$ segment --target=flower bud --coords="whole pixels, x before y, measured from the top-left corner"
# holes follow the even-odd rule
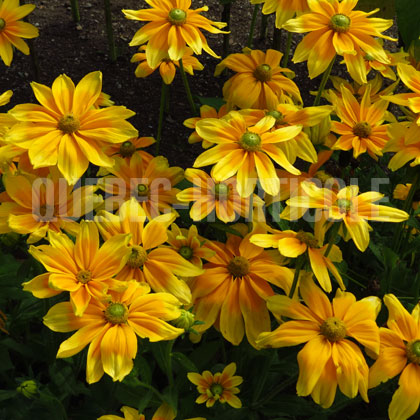
[[[173,321],[174,326],[181,328],[188,332],[190,329],[195,323],[195,318],[194,314],[186,310],[182,309],[181,308],[181,313],[180,317],[179,317]]]
[[[38,390],[36,382],[33,380],[29,380],[22,382],[16,389],[16,391],[22,394],[27,398],[32,399],[38,396],[39,393]]]

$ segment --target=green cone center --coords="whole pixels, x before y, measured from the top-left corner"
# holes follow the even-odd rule
[[[173,24],[178,25],[182,25],[186,20],[187,14],[184,10],[177,8],[173,8],[169,13],[168,17],[170,22]]]
[[[106,320],[114,324],[126,323],[128,315],[128,311],[125,305],[121,303],[111,303],[107,308],[104,313]]]
[[[340,213],[346,213],[352,210],[352,203],[350,200],[344,199],[338,199],[336,203],[337,207],[338,206]]]
[[[248,274],[249,272],[250,266],[248,261],[245,257],[239,256],[235,256],[229,263],[227,267],[228,271],[235,277],[242,277]]]
[[[347,16],[343,14],[336,14],[331,18],[330,23],[330,28],[337,32],[343,33],[346,32],[350,29],[351,19]]]
[[[222,385],[215,383],[211,385],[210,390],[213,396],[220,396],[223,392],[224,389]]]
[[[66,115],[65,115],[59,120],[58,125],[58,129],[62,131],[63,133],[67,134],[71,134],[77,131],[80,127],[80,122],[77,117],[76,117],[72,114],[68,114]]]
[[[253,74],[256,79],[262,82],[266,82],[270,80],[271,80],[272,75],[271,68],[268,64],[262,64],[258,66],[257,67]]]
[[[134,144],[130,141],[126,141],[121,144],[119,152],[121,156],[125,158],[127,157],[131,157],[134,153],[136,150],[136,148]]]
[[[147,259],[147,253],[145,249],[143,247],[139,246],[133,246],[131,249],[131,253],[127,261],[127,265],[132,268],[139,268],[143,266]]]
[[[372,132],[372,128],[370,124],[367,122],[358,122],[353,128],[353,134],[361,138],[366,138],[370,136]]]
[[[251,132],[246,132],[246,133],[242,135],[240,140],[239,142],[242,148],[247,151],[256,151],[260,149],[261,143],[261,138],[258,134]]]
[[[296,236],[296,240],[297,239],[305,244],[309,247],[312,248],[318,248],[319,246],[318,240],[315,237],[312,233],[301,231],[299,231]]]
[[[85,284],[86,284],[92,279],[92,275],[90,271],[88,270],[82,270],[77,273],[76,278],[80,283]]]
[[[0,31],[1,31],[5,28],[6,24],[5,20],[1,18],[0,19]]]
[[[283,115],[280,111],[274,110],[273,110],[266,113],[266,116],[270,116],[274,117],[276,121],[276,125],[282,124],[284,121]]]
[[[137,187],[137,192],[139,196],[147,196],[149,192],[149,187],[145,184],[138,184]]]
[[[325,336],[330,342],[335,342],[343,339],[346,335],[346,328],[344,322],[339,319],[335,317],[328,317],[322,324],[320,329],[321,334]]]
[[[410,343],[407,343],[406,348],[407,353],[407,357],[410,362],[415,363],[420,365],[420,340],[417,340]]]
[[[182,246],[178,251],[181,256],[188,260],[193,256],[193,250],[188,246]]]
[[[223,183],[218,183],[220,184],[216,184],[214,188],[214,192],[216,199],[225,199],[228,197],[229,191],[229,186]]]

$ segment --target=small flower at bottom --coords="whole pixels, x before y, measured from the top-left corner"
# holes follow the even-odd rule
[[[188,379],[197,386],[197,390],[201,395],[196,399],[196,403],[200,404],[205,402],[207,407],[212,407],[217,400],[223,403],[227,403],[234,408],[241,408],[242,404],[239,398],[235,395],[241,391],[236,387],[243,382],[243,378],[240,376],[234,376],[236,369],[236,363],[231,363],[224,368],[223,372],[218,372],[213,375],[210,371],[204,371],[201,375],[197,373],[193,372],[188,373]]]

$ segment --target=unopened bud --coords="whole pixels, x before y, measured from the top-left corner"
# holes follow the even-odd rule
[[[38,396],[38,390],[36,382],[33,380],[29,380],[22,382],[16,389],[16,391],[22,394],[27,398],[32,399]]]

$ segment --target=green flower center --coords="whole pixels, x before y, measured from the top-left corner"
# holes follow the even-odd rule
[[[187,14],[184,10],[177,8],[173,8],[169,13],[168,18],[171,23],[175,25],[180,25],[184,24],[186,20]]]
[[[406,348],[407,357],[410,362],[415,363],[420,365],[420,340],[417,340],[410,343],[407,343]]]
[[[62,131],[63,133],[67,134],[71,134],[77,131],[80,127],[80,123],[79,119],[72,114],[69,114],[65,115],[59,120],[58,125],[58,129]]]
[[[270,116],[274,117],[276,121],[276,125],[280,125],[280,124],[284,123],[283,114],[280,112],[276,110],[271,110],[273,111],[266,112],[266,116]]]
[[[213,396],[219,396],[223,393],[224,389],[222,385],[215,383],[211,385],[210,390]]]
[[[352,210],[352,203],[350,200],[344,199],[338,199],[336,203],[337,207],[338,206],[340,213],[346,213]]]
[[[271,80],[272,75],[271,68],[268,64],[260,64],[254,71],[254,77],[258,80],[262,82],[266,82]]]
[[[339,319],[335,317],[328,317],[322,324],[320,328],[321,334],[325,336],[330,342],[335,342],[343,339],[346,335],[346,328],[344,322]]]
[[[344,33],[349,31],[351,22],[351,19],[347,16],[343,14],[337,14],[332,17],[330,21],[330,25],[329,25],[331,29],[337,32]]]
[[[221,199],[225,199],[228,197],[229,193],[229,186],[223,183],[220,183],[215,185],[214,190],[215,198],[219,200]]]
[[[130,267],[133,268],[139,268],[143,266],[147,259],[147,253],[146,251],[143,247],[139,246],[133,246],[131,249],[131,253],[128,259],[126,264]]]
[[[83,284],[87,284],[91,279],[92,277],[92,273],[88,270],[82,270],[77,273],[76,278],[79,282]]]
[[[309,233],[310,232],[299,231],[296,236],[296,239],[306,244],[308,247],[313,248],[319,248],[319,244],[318,241],[313,234]]]
[[[190,247],[186,246],[182,246],[178,251],[181,256],[188,260],[193,256],[193,251]]]
[[[361,138],[366,138],[370,136],[372,132],[372,128],[370,124],[367,122],[358,122],[353,128],[353,134]]]
[[[5,20],[1,18],[0,19],[0,31],[1,31],[5,28],[6,24]]]
[[[249,272],[250,266],[248,261],[245,257],[239,256],[235,256],[229,263],[227,267],[228,271],[235,277],[242,277],[248,274]]]
[[[125,323],[127,320],[128,316],[128,312],[127,308],[124,304],[120,303],[111,303],[107,308],[104,313],[106,320],[111,323],[116,324]]]
[[[137,187],[137,192],[139,196],[147,196],[149,192],[149,187],[147,185],[143,184],[138,184]]]
[[[239,143],[242,148],[247,151],[251,151],[252,152],[260,150],[261,142],[261,138],[258,134],[251,132],[245,132],[241,137]]]
[[[125,158],[127,157],[131,157],[134,153],[136,151],[136,147],[134,145],[131,141],[126,141],[121,144],[119,152],[120,155]]]

